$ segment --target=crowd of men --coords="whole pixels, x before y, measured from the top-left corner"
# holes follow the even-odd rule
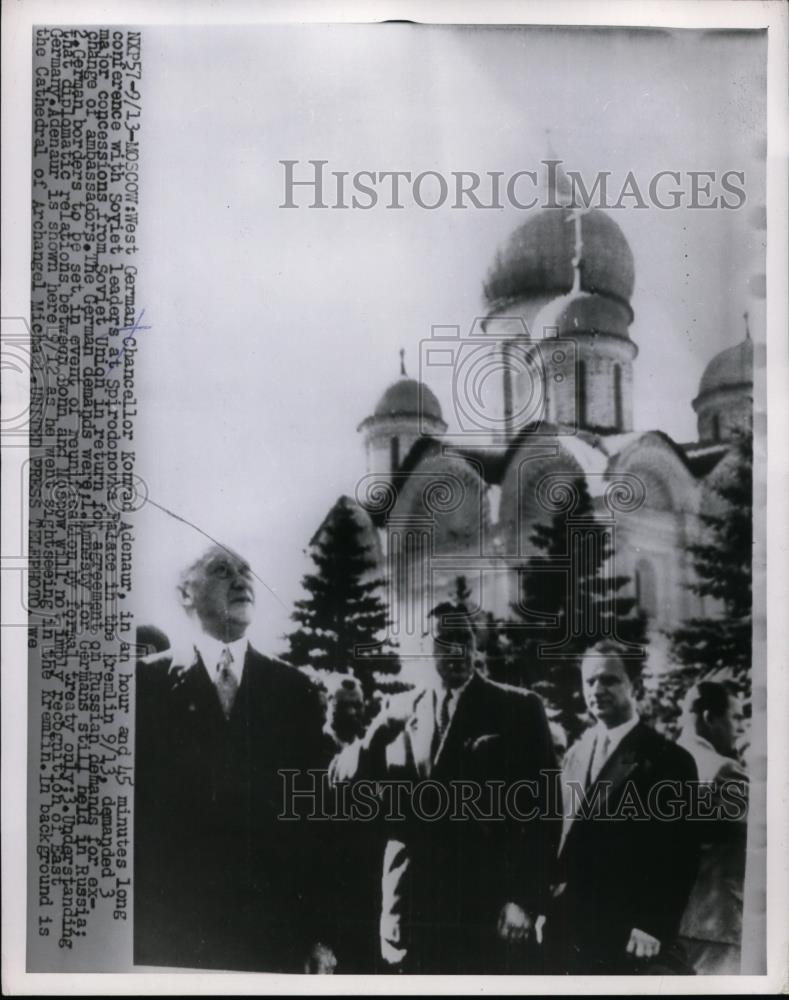
[[[137,679],[135,830],[135,963],[142,965],[260,971],[452,973],[670,973],[738,971],[744,848],[744,773],[734,758],[736,703],[719,683],[698,684],[685,702],[681,739],[670,742],[638,717],[639,662],[612,643],[600,643],[585,653],[581,665],[584,698],[594,723],[567,751],[560,771],[542,701],[531,692],[494,683],[478,671],[473,629],[466,615],[447,604],[434,609],[433,659],[422,686],[389,698],[367,725],[361,688],[351,675],[342,677],[325,698],[303,672],[254,650],[245,637],[254,609],[253,575],[245,559],[215,545],[182,574],[178,590],[193,633],[183,648],[166,648],[139,662]],[[449,789],[460,795],[461,810],[435,808]],[[702,818],[698,806],[698,781],[712,790]]]

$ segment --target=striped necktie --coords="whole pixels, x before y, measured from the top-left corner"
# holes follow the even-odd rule
[[[234,673],[230,666],[233,661],[233,655],[226,646],[222,651],[216,670],[214,681],[222,709],[226,719],[230,717],[238,688],[238,682]]]

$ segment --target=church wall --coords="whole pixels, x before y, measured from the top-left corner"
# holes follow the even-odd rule
[[[621,338],[596,335],[576,335],[577,353],[576,374],[585,376],[585,410],[585,414],[578,409],[581,397],[578,385],[562,384],[553,390],[557,396],[557,422],[579,422],[582,426],[628,431],[632,429],[632,409],[633,379],[632,360],[635,350],[631,342]],[[620,372],[620,395],[621,405],[617,407],[615,395],[616,383],[615,369],[617,365]]]
[[[524,446],[513,454],[502,482],[498,534],[501,555],[507,557],[524,557],[534,554],[534,547],[530,537],[537,523],[549,523],[557,505],[562,503],[562,481],[567,482],[574,476],[584,475],[578,462],[563,448],[559,437],[536,442],[533,446]]]
[[[387,518],[387,563],[397,638],[405,652],[420,650],[423,633],[430,630],[429,612],[440,601],[449,599],[454,590],[457,576],[465,575],[472,590],[480,591],[474,568],[479,567],[489,514],[484,484],[475,469],[465,460],[452,456],[434,454],[420,462],[400,489],[398,498]]]
[[[397,438],[397,454],[401,463],[420,436],[418,418],[401,418],[386,420],[378,419],[375,429],[367,438],[366,446],[367,469],[370,474],[387,475],[392,471],[392,439]]]
[[[617,519],[616,536],[615,572],[628,576],[630,580],[624,592],[631,596],[638,596],[637,573],[643,576],[650,567],[654,577],[654,609],[643,607],[645,611],[653,610],[650,623],[660,629],[676,626],[681,620],[699,612],[698,599],[685,588],[691,579],[691,570],[685,558],[686,532],[685,515],[672,511],[643,509],[635,513],[621,516]]]
[[[699,440],[712,442],[729,440],[738,432],[750,433],[752,429],[752,415],[753,407],[751,389],[732,388],[719,390],[696,403]]]
[[[393,460],[397,458],[397,467],[400,467],[417,441],[430,432],[440,437],[446,427],[426,417],[399,415],[390,417],[376,417],[366,429],[365,442],[365,450],[368,474],[386,476],[397,470],[393,468]],[[393,439],[396,443],[393,447]]]

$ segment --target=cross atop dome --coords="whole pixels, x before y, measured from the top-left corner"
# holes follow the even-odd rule
[[[415,444],[423,437],[441,438],[447,429],[438,399],[427,385],[407,374],[405,363],[405,349],[401,348],[399,352],[400,369],[398,378],[387,388],[378,401],[373,413],[360,422],[357,430],[363,434],[367,459],[368,473],[386,475],[397,472]]]
[[[573,221],[574,225],[574,255],[571,262],[573,269],[573,285],[570,294],[576,296],[581,293],[581,268],[583,257],[583,244],[582,217],[588,213],[589,209],[576,207],[570,210],[570,217]]]
[[[552,141],[551,128],[547,126],[545,130],[546,140],[546,154],[543,161],[544,164],[551,164],[555,166],[555,170],[549,171],[549,175],[547,195],[547,206],[555,208],[569,206],[573,191],[571,183],[562,166],[563,162],[556,154]]]

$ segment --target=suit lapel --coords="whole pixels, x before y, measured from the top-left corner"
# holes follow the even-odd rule
[[[483,693],[484,683],[476,672],[460,694],[454,713],[444,734],[435,756],[435,766],[438,767],[439,763],[453,758],[453,752],[468,730],[468,721],[472,710],[479,707],[479,703]]]
[[[595,780],[585,790],[585,785],[590,769],[595,742],[595,733],[593,729],[584,734],[579,742],[578,753],[574,755],[571,765],[566,771],[564,780],[567,785],[571,781],[579,783],[584,798],[590,802],[594,802],[598,784],[603,783],[599,798],[599,808],[603,814],[607,805],[638,765],[639,761],[638,753],[643,724],[639,722],[622,740],[600,770]],[[561,853],[576,817],[575,812],[568,816],[569,810],[565,807],[565,812],[562,836],[559,852]]]
[[[188,713],[202,712],[215,708],[218,713],[222,714],[217,692],[199,653],[195,652],[190,662],[186,663],[187,657],[183,657],[184,665],[174,660],[170,670],[171,694],[174,705],[179,706]]]
[[[596,733],[593,728],[585,733],[579,742],[578,749],[578,753],[574,757],[574,765],[573,769],[572,780],[580,782],[582,788],[585,789],[588,781],[595,747],[596,737]]]
[[[252,649],[248,644],[246,652],[240,679],[234,702],[228,721],[243,717],[248,714],[251,696],[251,690],[254,686],[258,675],[252,660]]]
[[[635,768],[638,762],[637,755],[640,734],[641,722],[628,732],[600,770],[595,783],[602,781],[606,782],[606,800],[615,794]]]
[[[560,853],[563,847],[576,816],[576,809],[579,804],[579,797],[586,795],[586,782],[589,774],[595,742],[594,728],[586,731],[568,754],[562,778],[563,782],[564,814]]]
[[[255,727],[259,731],[267,734],[279,732],[284,721],[277,714],[276,707],[279,702],[277,695],[279,672],[273,662],[248,645],[242,673],[229,721]]]

